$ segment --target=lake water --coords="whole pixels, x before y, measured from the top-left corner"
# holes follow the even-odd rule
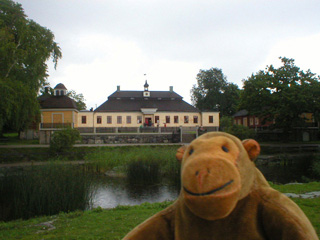
[[[112,208],[118,205],[136,205],[145,202],[161,202],[167,200],[173,200],[178,197],[180,190],[180,183],[178,177],[176,181],[166,181],[164,178],[162,181],[155,183],[150,183],[146,182],[142,184],[129,182],[124,178],[109,177],[105,176],[100,178],[96,185],[96,191],[93,197],[93,207],[101,206],[103,208]],[[282,162],[276,162],[265,164],[260,162],[256,167],[263,173],[267,180],[276,183],[283,184],[295,182],[303,182],[308,178],[313,178],[311,170],[311,160],[309,156],[304,158],[299,158],[293,161],[290,161],[286,163]]]
[[[180,188],[180,183],[173,184],[170,182],[165,180],[155,183],[130,183],[126,178],[120,177],[109,177],[101,177],[94,183],[95,193],[93,194],[92,205],[93,209],[94,208],[99,206],[103,208],[113,208],[119,205],[138,205],[145,202],[153,203],[176,199],[179,194]]]

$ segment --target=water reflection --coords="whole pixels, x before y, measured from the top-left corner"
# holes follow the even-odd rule
[[[172,200],[176,199],[179,193],[180,187],[178,182],[174,185],[169,185],[169,182],[165,179],[161,181],[157,182],[144,182],[146,183],[136,182],[136,183],[129,181],[125,178],[121,178],[101,177],[96,183],[96,193],[93,197],[92,201],[94,205],[91,207],[113,208],[119,205],[137,205],[146,202],[161,202],[167,200]]]

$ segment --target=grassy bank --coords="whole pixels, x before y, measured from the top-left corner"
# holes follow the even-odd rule
[[[36,218],[25,221],[20,220],[0,223],[0,239],[33,239],[31,240],[41,239],[122,239],[123,236],[134,227],[149,217],[171,204],[171,202],[165,202],[152,204],[147,203],[137,206],[120,206],[114,209],[103,209],[99,208],[86,212],[79,211],[68,213],[62,213],[53,216]],[[302,209],[310,219],[320,237],[320,198],[313,199],[293,199]],[[300,185],[273,185],[276,189],[280,189],[284,192],[301,193],[308,191],[315,191],[320,189],[320,182],[316,183],[312,183]]]

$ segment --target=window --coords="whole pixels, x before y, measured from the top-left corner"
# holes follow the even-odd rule
[[[170,116],[166,116],[166,123],[170,123]]]
[[[209,116],[209,123],[213,123],[214,121],[213,116]]]
[[[122,116],[117,116],[117,124],[122,124]]]
[[[126,119],[127,124],[131,124],[131,116],[127,116]]]
[[[250,126],[252,126],[254,121],[253,122],[253,117],[250,117]]]
[[[189,116],[184,116],[184,123],[189,123]]]
[[[179,123],[179,117],[178,116],[174,116],[174,123]]]
[[[112,124],[112,116],[107,116],[107,124]]]
[[[196,123],[198,123],[198,116],[194,116],[193,118],[193,122]]]
[[[87,119],[86,116],[82,116],[81,120],[82,119],[81,123],[82,121],[82,124],[86,124],[87,123]]]
[[[97,116],[97,124],[101,124],[102,122],[102,117],[101,116]]]
[[[155,116],[155,123],[158,124],[160,123],[160,121],[159,118],[160,120],[159,116]]]
[[[142,123],[142,116],[137,116],[137,122],[138,124]]]
[[[255,118],[255,125],[259,125],[259,118]]]
[[[64,94],[64,91],[62,89],[61,91],[61,96],[65,95]]]
[[[243,126],[248,126],[248,122],[247,117],[244,117],[243,120]]]

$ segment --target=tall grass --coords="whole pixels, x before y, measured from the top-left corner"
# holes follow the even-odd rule
[[[180,165],[175,158],[177,147],[166,146],[162,147],[158,146],[144,146],[142,147],[131,147],[109,148],[100,148],[95,152],[87,154],[86,159],[89,162],[93,162],[97,166],[104,171],[112,170],[118,172],[126,173],[129,178],[137,180],[142,179],[147,180],[151,178],[156,179],[162,176],[180,176]]]
[[[17,171],[8,170],[2,173],[0,179],[0,220],[6,221],[20,218],[27,219],[35,216],[56,214],[62,211],[66,212],[78,210],[84,210],[90,206],[93,192],[91,185],[91,175],[82,168],[73,165],[52,163],[45,166],[32,167],[28,169],[21,169]]]

